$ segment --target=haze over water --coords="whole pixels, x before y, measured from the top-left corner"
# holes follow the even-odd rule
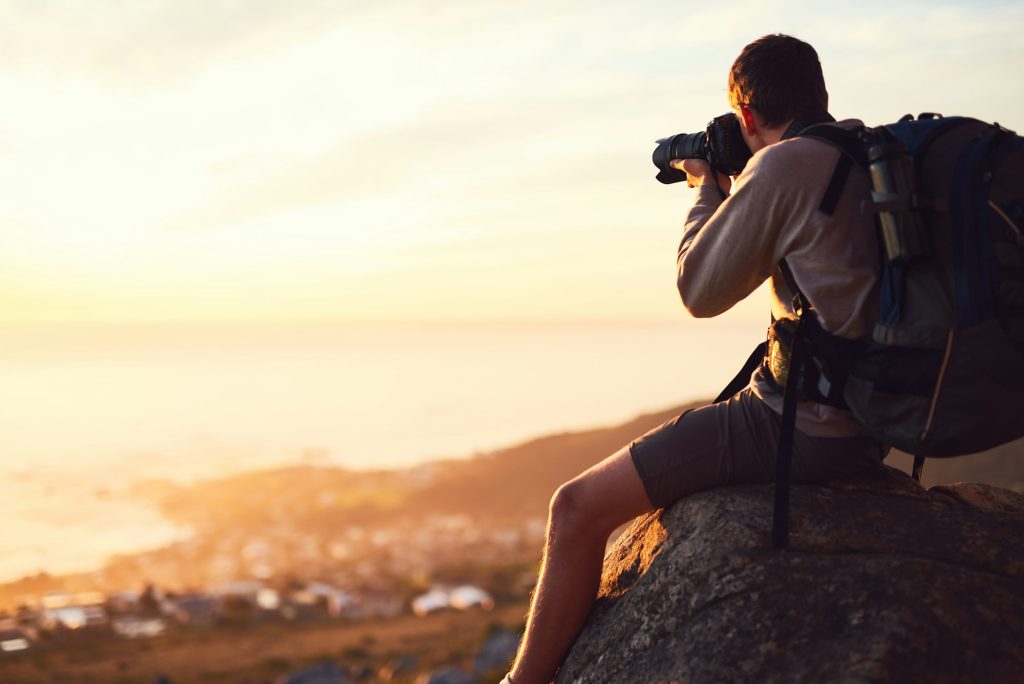
[[[162,522],[153,510],[123,495],[133,482],[156,477],[187,481],[282,464],[311,462],[357,468],[403,467],[440,457],[463,457],[555,431],[595,427],[627,420],[634,415],[714,394],[740,365],[762,331],[758,325],[739,324],[725,329],[685,319],[678,323],[628,324],[350,325],[340,324],[162,325],[4,325],[5,353],[0,360],[0,424],[6,456],[0,461],[0,496],[5,514],[0,525],[0,580],[43,569],[51,571],[95,567],[111,552],[156,546],[184,532]]]

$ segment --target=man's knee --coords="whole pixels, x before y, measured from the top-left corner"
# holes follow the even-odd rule
[[[553,538],[568,535],[574,536],[581,526],[581,522],[584,515],[584,499],[583,488],[577,479],[563,483],[557,488],[550,501],[549,512],[549,537]]]
[[[561,484],[551,498],[549,520],[549,535],[563,536],[600,535],[612,530],[604,530],[605,526],[598,502],[593,501],[588,484],[585,479],[578,478]]]
[[[549,523],[549,541],[555,535],[568,536],[580,540],[605,540],[619,525],[653,509],[645,488],[633,462],[630,447],[625,447],[578,476],[560,486],[551,499]]]

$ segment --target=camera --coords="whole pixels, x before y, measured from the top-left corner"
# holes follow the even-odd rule
[[[708,161],[714,170],[731,176],[740,173],[752,154],[742,136],[739,119],[732,113],[727,113],[713,119],[707,126],[706,131],[688,134],[683,133],[660,139],[652,156],[653,163],[659,170],[656,179],[662,183],[669,184],[687,180],[686,173],[671,167],[668,163],[675,159],[702,159]]]

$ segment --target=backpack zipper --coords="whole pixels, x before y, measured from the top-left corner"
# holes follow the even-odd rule
[[[952,348],[955,338],[956,328],[951,328],[948,333],[946,349],[937,380],[925,426],[920,435],[919,440],[922,443],[926,441],[930,435],[945,374],[950,360]]]

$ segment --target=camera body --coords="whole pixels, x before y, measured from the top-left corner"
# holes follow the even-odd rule
[[[655,178],[662,183],[669,184],[686,180],[686,173],[671,167],[668,163],[675,159],[703,159],[710,163],[714,170],[731,176],[740,173],[752,154],[742,135],[739,121],[732,112],[714,118],[708,125],[705,131],[690,134],[682,133],[658,140],[651,160],[659,171]]]

